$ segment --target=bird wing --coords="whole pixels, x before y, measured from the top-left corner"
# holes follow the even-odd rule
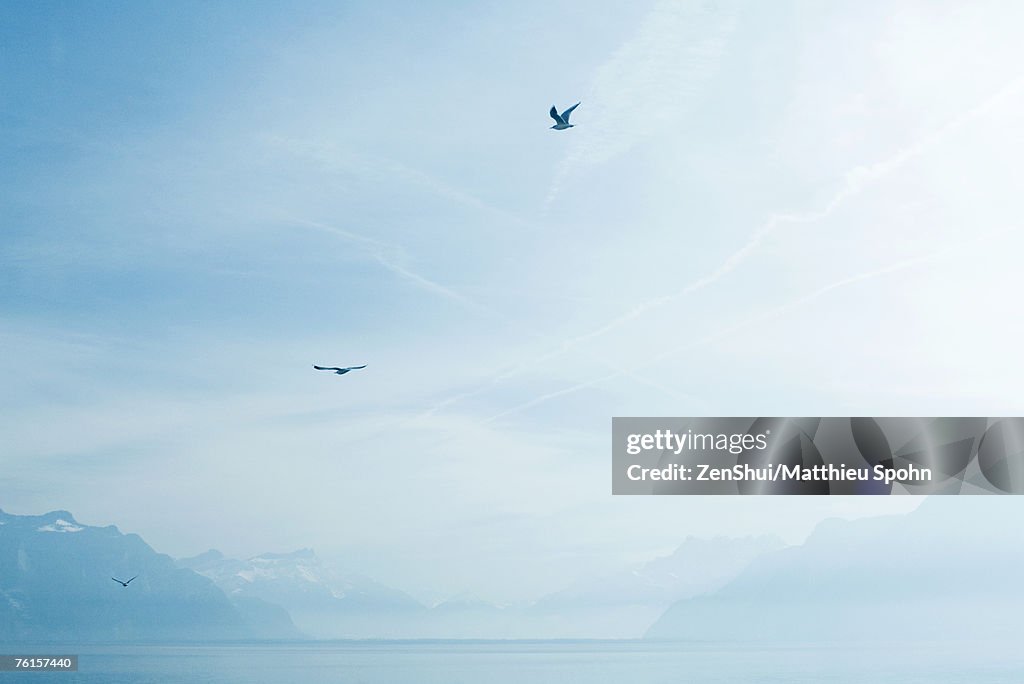
[[[343,369],[344,370],[348,371],[366,368],[366,364],[358,366],[350,367]]]
[[[136,578],[138,576],[133,576],[131,579],[127,580],[124,584],[126,585],[128,584]]]
[[[555,120],[556,124],[562,124],[566,123],[560,115],[559,115],[555,106],[552,106],[549,115]]]
[[[578,102],[577,103],[563,112],[560,117],[564,123],[569,123],[570,116],[574,109],[578,107],[582,103]]]
[[[313,364],[313,368],[317,370],[327,370],[334,371],[341,370],[340,368],[336,367],[321,367]]]
[[[111,579],[121,584],[125,584],[124,583],[123,581],[116,578],[111,577]]]

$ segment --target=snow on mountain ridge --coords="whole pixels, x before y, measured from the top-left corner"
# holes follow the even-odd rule
[[[214,581],[222,590],[232,596],[253,597],[286,608],[302,630],[322,638],[352,638],[409,636],[414,634],[414,621],[425,608],[403,592],[358,575],[344,575],[319,559],[310,548],[288,553],[266,553],[243,560],[225,558],[218,552],[207,552],[195,557],[178,561],[181,566],[190,568]]]
[[[54,532],[69,533],[80,532],[84,530],[84,527],[75,524],[63,519],[57,519],[53,523],[38,527],[36,531],[45,532]]]

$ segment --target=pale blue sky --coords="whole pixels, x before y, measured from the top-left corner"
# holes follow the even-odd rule
[[[689,534],[774,532],[796,542],[822,517],[906,510],[910,501],[805,501],[610,497],[609,440],[612,415],[993,415],[1022,414],[1019,310],[1024,99],[1023,7],[1014,2],[632,3],[302,3],[5,3],[0,24],[0,341],[1,507],[15,513],[68,508],[86,523],[120,525],[177,556],[216,546],[236,556],[306,546],[419,595],[470,590],[495,600],[518,600],[560,587],[574,576],[665,552]],[[579,101],[571,131],[551,132],[546,109]],[[312,372],[311,363],[370,365],[340,378]]]

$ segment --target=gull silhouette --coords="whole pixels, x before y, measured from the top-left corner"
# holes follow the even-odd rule
[[[124,587],[127,587],[131,581],[132,581],[138,576],[135,576],[130,579],[126,581],[123,581],[119,579],[115,578],[112,577],[111,579],[120,584]]]
[[[574,109],[579,106],[580,102],[579,102],[559,114],[553,105],[549,113],[549,115],[557,122],[550,128],[557,130],[562,130],[573,127],[573,124],[568,123],[570,116]]]
[[[335,374],[342,375],[354,370],[366,368],[366,364],[360,366],[348,367],[340,368],[342,367],[324,367],[313,365],[313,369],[320,370],[334,371]]]

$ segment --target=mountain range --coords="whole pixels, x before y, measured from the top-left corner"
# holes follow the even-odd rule
[[[826,520],[820,524],[803,544],[764,554],[730,582],[714,592],[676,602],[648,629],[647,638],[674,640],[776,642],[966,640],[999,640],[1020,632],[1024,595],[1020,588],[1020,573],[1024,565],[1024,533],[1018,521],[1024,510],[1024,499],[1011,496],[934,496],[910,514],[851,520]]]
[[[806,642],[893,639],[997,639],[1019,632],[1024,597],[1018,575],[1024,564],[1024,531],[1017,523],[1024,504],[1020,497],[936,496],[908,515],[823,521],[802,545],[786,547],[774,537],[687,539],[671,554],[604,576],[581,581],[525,605],[497,606],[468,593],[426,607],[407,594],[363,576],[340,573],[309,549],[285,553],[266,553],[239,561],[214,550],[178,561],[153,549],[136,534],[81,524],[67,510],[27,517],[0,512],[0,642],[51,640],[205,640],[329,638],[637,638],[695,641]],[[137,577],[126,587],[110,579]]]
[[[287,553],[267,553],[244,560],[227,558],[218,550],[211,550],[197,556],[179,560],[179,566],[193,571],[210,580],[230,598],[261,601],[282,607],[291,615],[300,629],[314,637],[328,639],[353,638],[408,638],[416,635],[416,628],[427,609],[409,595],[359,575],[342,575],[324,564],[310,548]]]
[[[405,593],[364,576],[340,573],[307,548],[288,553],[266,553],[243,560],[230,558],[215,550],[177,561],[154,550],[137,535],[123,533],[114,526],[98,527],[81,524],[68,511],[54,511],[38,517],[0,513],[0,640],[193,640],[334,638],[586,638],[639,636],[669,604],[680,598],[716,588],[741,571],[756,555],[778,548],[780,541],[768,538],[687,540],[673,554],[603,577],[582,581],[527,605],[499,606],[469,594],[459,594],[427,607]],[[112,580],[136,577],[127,588]]]
[[[741,538],[720,537],[708,539],[689,537],[669,555],[604,576],[578,581],[565,589],[542,597],[530,609],[534,629],[541,629],[546,633],[570,633],[582,638],[637,638],[674,602],[718,589],[740,574],[754,559],[784,547],[783,541],[773,536],[750,536]]]
[[[0,512],[0,641],[53,640],[169,640],[286,639],[302,637],[283,609],[257,599],[230,600],[210,579],[178,566],[170,557],[156,552],[137,535],[121,533],[115,526],[97,527],[80,524],[68,511],[55,511],[39,516],[18,516]],[[136,578],[126,587],[112,580]]]

